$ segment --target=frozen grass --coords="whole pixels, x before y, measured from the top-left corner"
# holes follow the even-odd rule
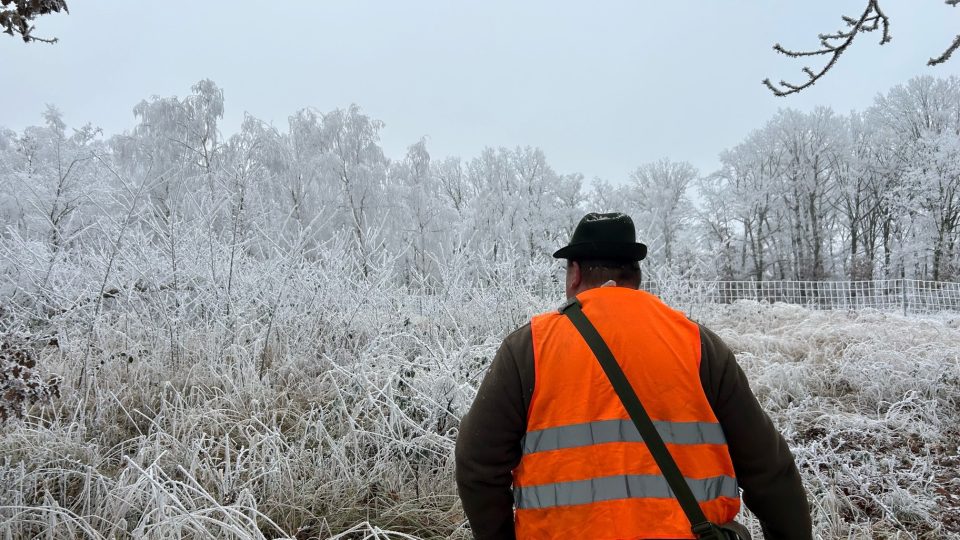
[[[714,312],[706,318],[735,351],[760,400],[791,443],[814,507],[814,521],[822,538],[937,538],[960,537],[960,341],[960,315],[920,319],[872,311],[850,312],[819,312],[781,304],[771,306],[742,302]]]
[[[26,418],[0,425],[0,538],[277,538],[281,537],[350,539],[469,538],[452,480],[452,451],[458,425],[501,338],[532,314],[560,303],[560,286],[526,276],[552,276],[549,266],[533,263],[480,266],[469,260],[446,261],[439,283],[402,282],[389,259],[372,265],[366,278],[355,278],[346,252],[330,246],[315,257],[259,261],[239,256],[229,296],[206,271],[203,257],[183,257],[177,289],[144,270],[156,254],[121,255],[107,281],[113,291],[96,311],[89,300],[99,287],[88,275],[103,275],[106,264],[83,260],[53,276],[43,304],[29,293],[36,270],[30,251],[7,251],[6,332],[34,345],[38,371],[63,377],[61,396],[50,405],[33,404]],[[822,538],[960,538],[960,411],[960,317],[909,318],[877,312],[816,312],[793,306],[741,303],[724,307],[698,306],[697,316],[721,334],[736,352],[761,401],[792,444],[812,499],[817,532]],[[525,291],[557,291],[546,298]]]

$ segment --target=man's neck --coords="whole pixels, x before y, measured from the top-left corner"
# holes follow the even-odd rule
[[[578,295],[589,290],[600,288],[618,287],[617,281],[612,280],[608,280],[608,281],[598,286],[597,285],[582,287],[578,289],[574,292],[574,296]]]

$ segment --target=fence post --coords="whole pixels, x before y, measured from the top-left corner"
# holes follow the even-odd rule
[[[903,315],[906,317],[908,314],[907,302],[906,285],[906,279],[901,277],[901,289],[902,303]]]

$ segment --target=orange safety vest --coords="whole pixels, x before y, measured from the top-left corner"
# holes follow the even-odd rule
[[[627,539],[694,538],[690,524],[593,353],[568,318],[556,311],[534,316],[531,325],[535,362],[535,386],[528,412],[527,431],[522,443],[523,458],[513,472],[516,534],[518,539]],[[584,312],[601,334],[631,383],[708,519],[717,524],[733,521],[740,508],[739,491],[724,434],[702,388],[699,372],[701,349],[699,327],[649,293],[621,287],[593,288],[578,295]]]

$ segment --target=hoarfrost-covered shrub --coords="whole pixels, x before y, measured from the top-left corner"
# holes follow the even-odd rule
[[[815,532],[822,538],[899,538],[926,539],[955,538],[960,532],[960,481],[956,472],[960,459],[960,352],[960,332],[951,322],[956,314],[928,317],[909,317],[869,310],[859,312],[817,311],[783,304],[765,305],[754,302],[739,302],[712,312],[706,323],[720,334],[735,353],[761,403],[791,445],[812,505]]]

